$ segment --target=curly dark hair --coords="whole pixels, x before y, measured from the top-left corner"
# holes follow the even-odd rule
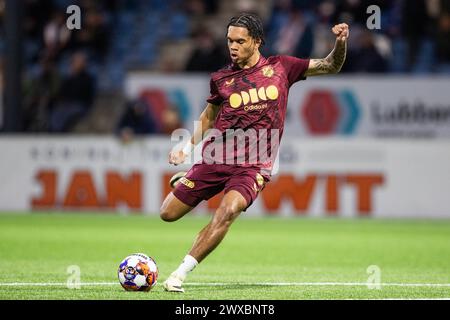
[[[249,13],[242,13],[237,16],[232,17],[229,22],[227,26],[227,31],[229,26],[241,27],[245,27],[248,31],[250,36],[254,39],[261,41],[261,45],[262,47],[265,43],[263,25],[261,19],[257,15]]]

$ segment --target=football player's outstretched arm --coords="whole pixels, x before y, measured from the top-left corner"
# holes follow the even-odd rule
[[[347,41],[349,34],[349,29],[347,24],[344,23],[336,25],[332,28],[332,32],[336,35],[336,39],[335,46],[331,53],[325,58],[321,59],[310,59],[309,66],[306,72],[305,71],[305,76],[311,76],[329,74],[334,74],[339,72],[344,62],[346,57],[347,45]]]
[[[169,154],[169,163],[176,165],[183,163],[195,146],[195,144],[203,140],[204,133],[209,129],[213,128],[216,117],[219,110],[219,106],[208,103],[206,107],[201,114],[199,118],[200,126],[196,128],[194,134],[191,139],[182,150],[176,151],[171,151]]]
[[[201,128],[197,128],[199,132],[195,132],[198,134],[201,133],[201,137],[203,137],[203,134],[209,129],[213,128],[216,117],[219,110],[219,106],[214,105],[210,103],[208,103],[206,107],[201,114],[199,119],[201,122]],[[192,136],[191,142],[194,143],[194,141],[195,133],[193,138]],[[201,141],[202,139],[198,140]]]

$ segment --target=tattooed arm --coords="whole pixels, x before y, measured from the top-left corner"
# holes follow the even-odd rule
[[[304,75],[306,76],[310,76],[339,73],[343,64],[345,60],[347,48],[347,40],[349,33],[348,25],[344,23],[335,26],[331,29],[336,36],[335,46],[331,53],[325,58],[321,59],[310,59],[309,66],[307,70]]]

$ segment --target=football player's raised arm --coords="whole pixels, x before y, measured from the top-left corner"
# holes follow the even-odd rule
[[[338,73],[341,69],[346,57],[347,45],[347,40],[349,33],[348,26],[345,24],[340,24],[333,27],[333,32],[336,36],[336,40],[335,45],[333,49],[329,55],[325,58],[321,59],[310,59],[309,66],[305,74],[306,77],[309,76],[332,74]]]

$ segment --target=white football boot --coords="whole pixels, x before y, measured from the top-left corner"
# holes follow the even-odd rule
[[[172,292],[184,292],[184,289],[182,288],[182,284],[184,280],[185,279],[174,272],[173,272],[165,282],[164,280],[163,286],[165,290],[165,291]]]

